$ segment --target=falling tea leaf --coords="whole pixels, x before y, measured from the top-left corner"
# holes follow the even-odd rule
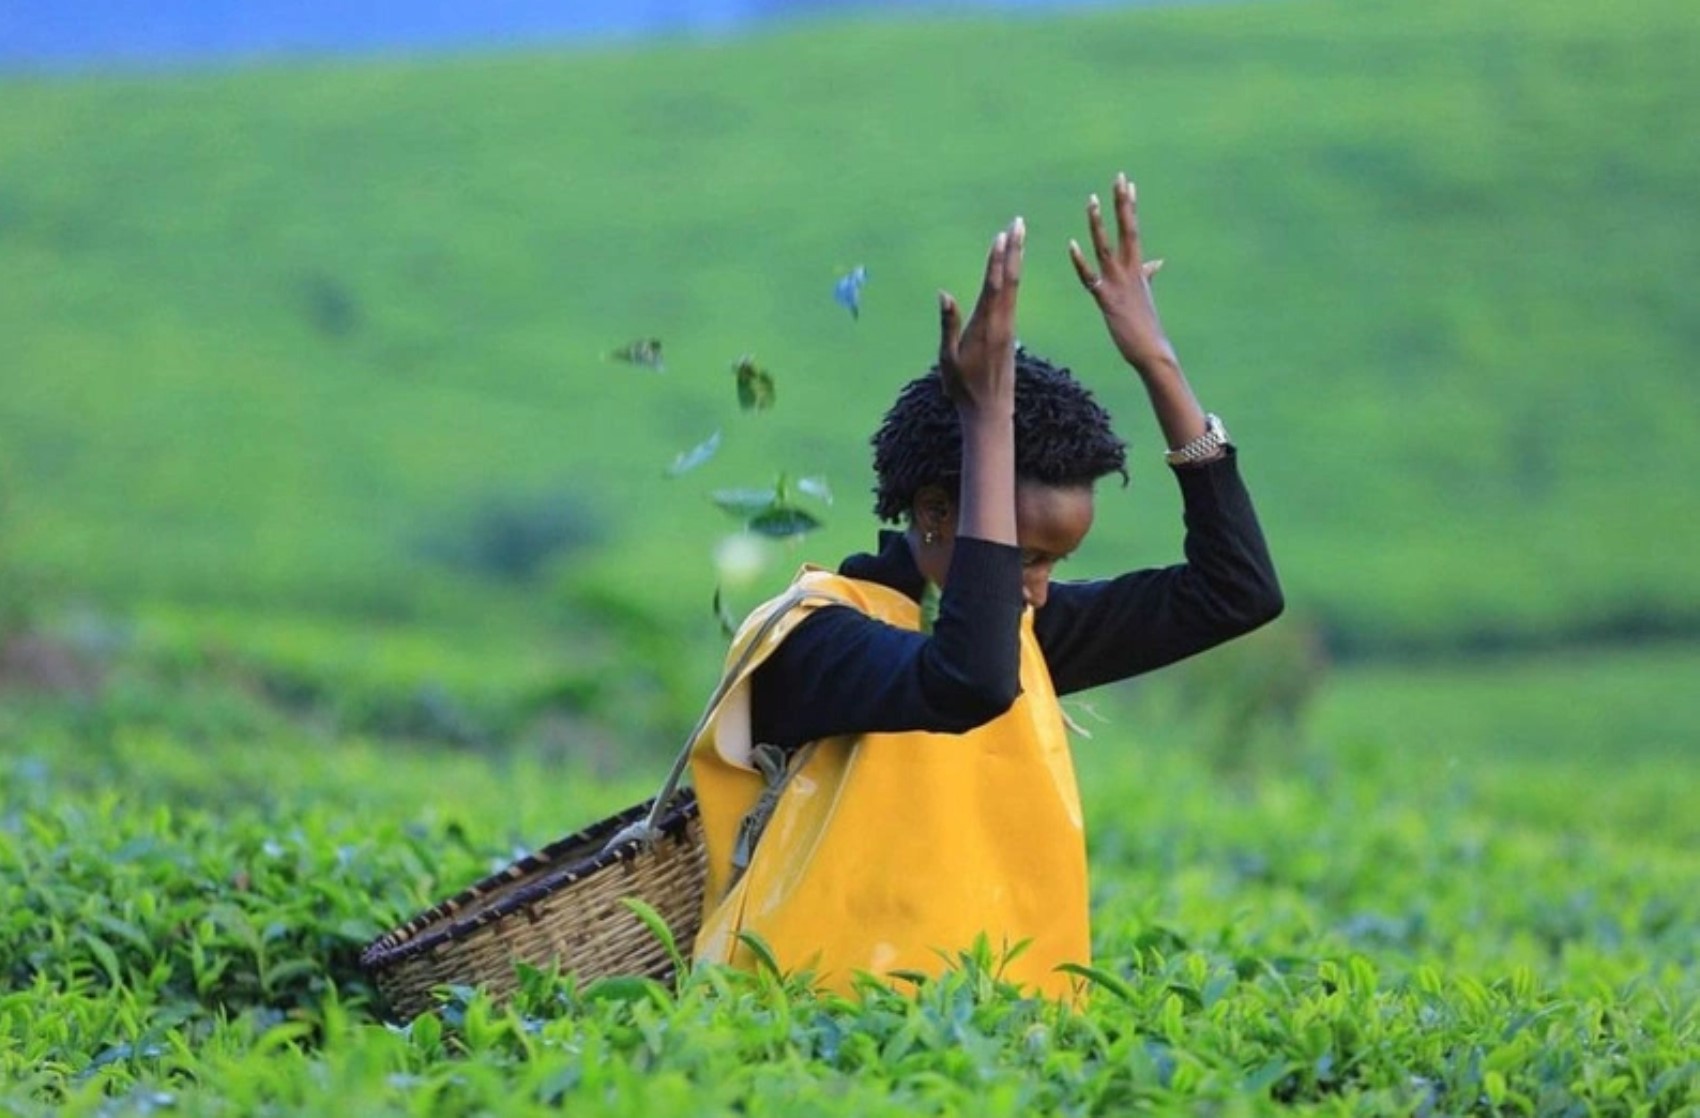
[[[658,371],[663,371],[662,342],[657,338],[635,340],[609,354],[610,358],[632,364],[646,367]]]
[[[716,506],[742,520],[747,520],[764,512],[780,502],[778,490],[771,488],[733,488],[717,490],[711,494],[711,499]]]
[[[833,292],[835,301],[849,310],[853,318],[859,320],[861,296],[861,290],[866,281],[866,268],[858,265],[850,272],[836,281]]]
[[[775,401],[774,381],[769,373],[757,365],[752,356],[744,355],[734,363],[733,370],[735,374],[740,407],[746,412],[767,410]]]
[[[736,631],[736,623],[725,603],[721,589],[717,584],[713,597],[713,612],[724,636],[728,639],[734,638]]]
[[[821,522],[808,512],[794,507],[774,505],[751,519],[747,526],[752,532],[772,538],[785,539],[800,536],[821,527]]]
[[[1068,730],[1088,740],[1092,738],[1091,732],[1074,719],[1070,714],[1066,706],[1059,704],[1059,712],[1064,723]]]
[[[1111,724],[1111,719],[1100,713],[1094,704],[1072,698],[1069,705],[1093,718],[1098,722],[1106,725]]]
[[[833,503],[833,496],[830,488],[825,478],[819,476],[803,477],[797,481],[796,486],[799,491],[824,503],[830,507]]]
[[[679,453],[664,473],[669,477],[677,477],[698,467],[714,456],[718,449],[721,441],[721,432],[717,429],[707,440],[689,450]]]

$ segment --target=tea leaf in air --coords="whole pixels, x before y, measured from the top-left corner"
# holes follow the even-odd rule
[[[1093,737],[1091,732],[1074,719],[1070,714],[1066,705],[1059,704],[1059,712],[1065,725],[1069,731],[1089,740]]]
[[[695,469],[712,458],[719,448],[721,440],[721,432],[717,429],[708,439],[694,447],[677,455],[672,464],[664,471],[667,477],[676,477]]]
[[[608,355],[611,359],[649,368],[659,372],[665,370],[662,355],[662,343],[659,339],[650,338],[635,340],[613,351]]]
[[[760,514],[779,503],[779,494],[775,488],[731,488],[716,490],[710,495],[714,505],[744,521]]]
[[[717,585],[714,592],[712,606],[713,612],[724,637],[730,640],[735,636],[737,627],[736,622],[726,605],[721,587]]]
[[[821,521],[803,509],[780,505],[774,505],[752,518],[747,525],[752,532],[775,539],[785,539],[800,536],[821,527]]]
[[[866,281],[866,268],[859,265],[836,281],[833,292],[835,301],[849,310],[853,318],[859,320],[862,287]]]
[[[799,479],[796,483],[797,490],[820,501],[829,506],[833,504],[833,496],[830,488],[825,478],[820,476],[812,476]]]
[[[771,407],[775,399],[775,385],[771,375],[755,363],[753,357],[745,354],[734,363],[733,370],[735,374],[739,404],[743,411],[762,411]]]

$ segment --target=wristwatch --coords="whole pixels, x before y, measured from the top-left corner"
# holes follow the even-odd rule
[[[1165,459],[1169,465],[1186,465],[1210,457],[1220,450],[1230,445],[1230,437],[1220,418],[1212,413],[1206,413],[1206,430],[1202,434],[1178,448],[1167,450]]]

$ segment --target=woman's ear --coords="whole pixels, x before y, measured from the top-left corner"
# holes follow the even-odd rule
[[[956,514],[955,502],[942,486],[926,485],[917,492],[912,508],[912,515],[914,522],[929,542],[954,538]]]

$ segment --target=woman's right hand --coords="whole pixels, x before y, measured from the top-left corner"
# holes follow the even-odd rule
[[[938,365],[947,393],[961,412],[1008,418],[1013,416],[1015,375],[1014,366],[1016,308],[1026,232],[1023,219],[1018,217],[995,237],[988,255],[982,289],[965,328],[961,325],[959,306],[949,293],[940,291],[941,336]]]

